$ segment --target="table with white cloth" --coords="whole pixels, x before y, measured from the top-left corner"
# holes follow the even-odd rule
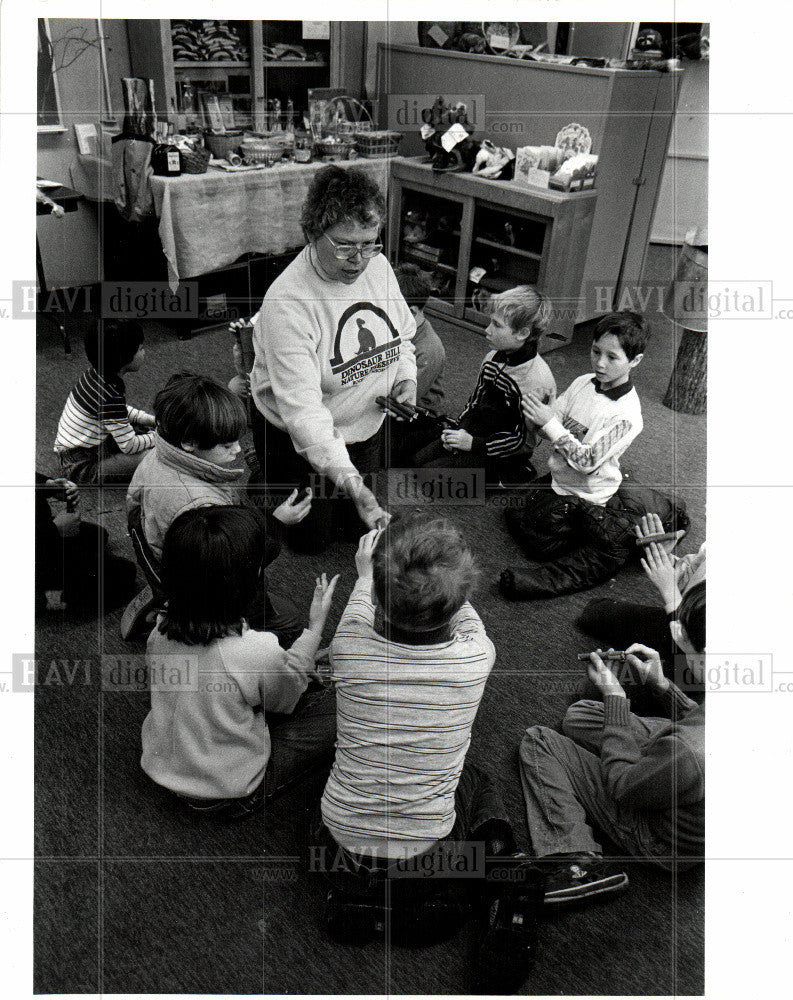
[[[168,267],[169,284],[175,292],[180,280],[200,276],[227,266],[249,253],[276,255],[301,247],[305,242],[300,222],[301,211],[311,181],[323,163],[298,164],[288,163],[250,172],[228,172],[212,167],[204,174],[184,174],[175,178],[152,176],[151,185],[160,238]],[[338,162],[340,167],[361,169],[372,176],[386,195],[389,174],[389,159],[360,159]]]

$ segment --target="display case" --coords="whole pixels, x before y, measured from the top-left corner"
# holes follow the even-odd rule
[[[581,285],[596,202],[596,191],[570,193],[521,187],[516,183],[481,179],[467,173],[435,173],[424,157],[409,158],[399,157],[392,160],[389,247],[392,263],[413,262],[431,275],[436,292],[427,308],[460,326],[481,331],[488,321],[484,306],[489,295],[520,284],[535,284],[551,297],[554,307],[554,320],[540,347],[546,351],[569,342],[582,310]]]
[[[314,22],[288,21],[150,20],[127,20],[132,75],[154,80],[156,112],[173,120],[180,129],[192,123],[209,125],[201,95],[215,95],[226,127],[252,127],[260,131],[272,125],[267,103],[277,99],[281,105],[282,124],[286,124],[287,102],[291,99],[298,121],[308,107],[307,90],[320,87],[337,87],[358,90],[355,62],[350,53],[358,34],[353,29],[349,43],[343,36],[347,26],[341,22]]]

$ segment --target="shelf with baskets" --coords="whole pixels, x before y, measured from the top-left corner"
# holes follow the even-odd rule
[[[581,285],[596,201],[596,191],[573,193],[524,188],[513,182],[483,180],[467,173],[434,173],[424,157],[398,157],[393,160],[389,221],[389,250],[393,264],[410,261],[430,273],[439,293],[428,301],[429,310],[464,328],[481,331],[489,320],[485,310],[488,296],[519,284],[537,284],[554,302],[554,320],[540,347],[546,350],[569,342],[580,315]]]

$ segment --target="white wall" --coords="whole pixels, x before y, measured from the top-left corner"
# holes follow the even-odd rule
[[[686,62],[678,100],[678,106],[651,232],[651,242],[682,244],[687,231],[692,228],[707,230],[708,190],[708,101],[709,63],[705,61]]]

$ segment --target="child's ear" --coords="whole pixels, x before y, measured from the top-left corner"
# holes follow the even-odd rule
[[[643,358],[643,352],[635,356],[629,363],[629,367],[631,370],[639,365]]]
[[[187,441],[181,443],[181,449],[187,452],[192,453],[197,450],[197,443],[192,441]]]

